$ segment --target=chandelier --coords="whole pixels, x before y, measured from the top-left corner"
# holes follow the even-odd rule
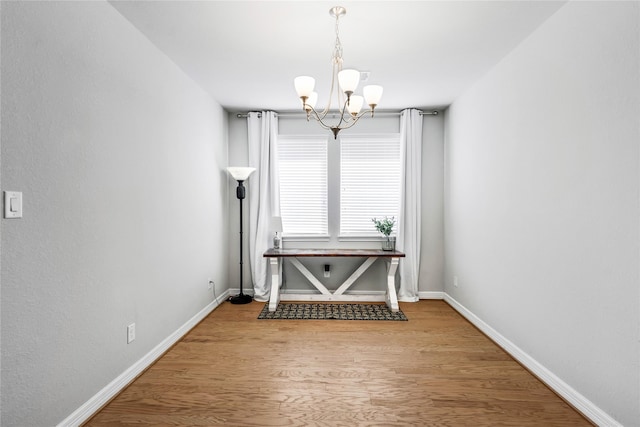
[[[317,92],[314,92],[315,81],[314,77],[304,76],[296,77],[294,81],[295,89],[302,102],[302,107],[307,116],[307,121],[313,117],[323,129],[332,130],[335,140],[340,130],[350,128],[363,116],[369,112],[373,117],[375,108],[378,104],[383,92],[382,86],[376,85],[368,85],[363,88],[363,96],[354,94],[360,79],[360,72],[353,69],[343,69],[342,47],[339,36],[339,17],[346,15],[346,8],[337,6],[330,9],[330,15],[335,18],[335,30],[336,36],[335,45],[332,56],[332,79],[328,102],[326,108],[319,112],[315,108],[318,96]],[[337,113],[329,113],[335,92],[338,109]],[[369,106],[369,110],[361,111],[364,101]],[[328,124],[326,119],[335,118],[335,124]]]

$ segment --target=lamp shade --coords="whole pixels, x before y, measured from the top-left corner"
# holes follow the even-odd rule
[[[280,216],[273,216],[275,217],[271,217],[271,228],[273,232],[283,232],[282,219]]]
[[[256,169],[257,168],[247,167],[228,167],[227,170],[229,173],[235,180],[240,181],[244,181],[249,178],[249,177]]]
[[[338,78],[340,86],[343,92],[354,92],[358,85],[360,77],[360,72],[356,70],[352,69],[346,69],[338,72]]]
[[[351,115],[357,115],[360,111],[363,105],[364,99],[362,96],[354,95],[352,95],[348,104],[347,107],[348,110]]]
[[[368,105],[378,105],[382,95],[383,91],[383,87],[378,85],[368,85],[363,88],[363,94],[365,98]]]
[[[299,76],[294,79],[294,85],[297,93],[299,97],[309,97],[313,91],[315,84],[315,79],[311,77],[307,76]]]

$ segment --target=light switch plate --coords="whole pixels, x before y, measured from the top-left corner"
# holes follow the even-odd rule
[[[23,214],[22,213],[22,192],[8,191],[4,191],[4,217],[9,219],[22,218]]]

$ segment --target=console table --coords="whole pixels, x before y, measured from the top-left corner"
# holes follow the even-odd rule
[[[264,253],[264,257],[269,258],[271,273],[271,287],[269,305],[269,311],[275,311],[280,300],[279,283],[280,262],[286,258],[299,270],[320,293],[320,295],[314,295],[312,299],[322,301],[347,301],[354,300],[343,294],[378,258],[384,258],[389,261],[387,272],[387,289],[385,299],[387,305],[392,311],[397,312],[399,308],[395,286],[395,276],[400,258],[405,257],[404,253],[396,251],[391,251],[360,249],[278,249],[270,248]],[[360,257],[366,259],[354,272],[351,276],[347,279],[332,293],[297,259],[302,257]]]

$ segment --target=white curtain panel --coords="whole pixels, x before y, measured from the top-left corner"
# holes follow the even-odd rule
[[[276,141],[278,129],[278,120],[275,112],[264,111],[260,112],[250,112],[248,119],[248,142],[249,166],[257,169],[254,175],[248,180],[249,204],[249,258],[254,291],[254,300],[259,301],[269,301],[270,282],[268,278],[268,261],[263,256],[264,252],[272,245],[274,234],[271,229],[272,217],[280,216],[279,203],[279,186],[277,168],[277,146]]]
[[[398,300],[405,302],[418,302],[418,284],[420,261],[421,217],[421,188],[422,126],[423,118],[418,109],[406,109],[401,112],[401,136],[402,176],[404,181],[402,185],[399,228],[397,239],[397,249],[405,253],[406,257],[402,259],[399,266],[400,280],[400,287],[398,293]]]

